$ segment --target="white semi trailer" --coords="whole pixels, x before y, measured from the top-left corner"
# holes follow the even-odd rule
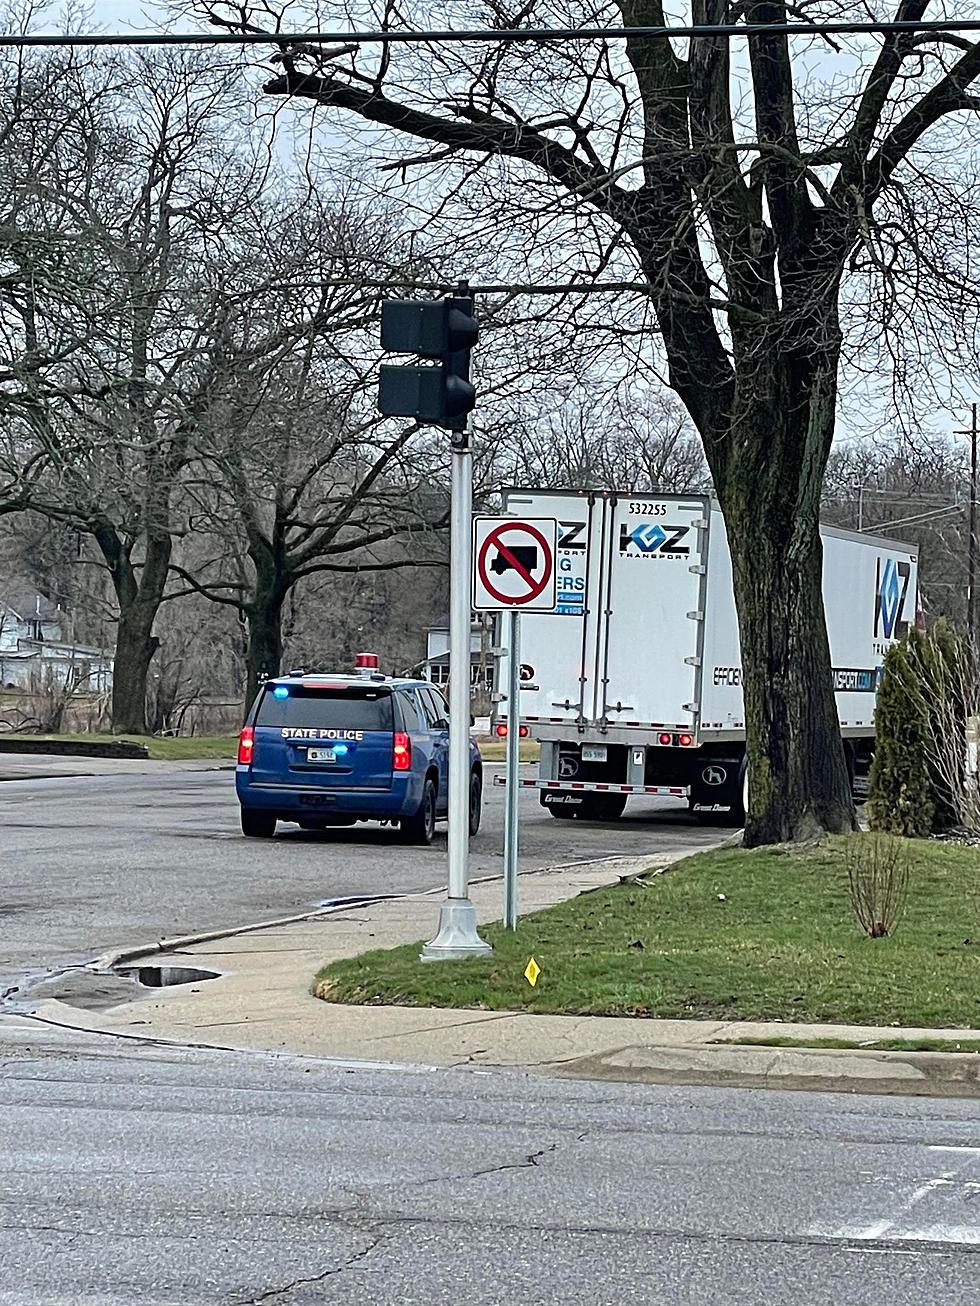
[[[520,620],[521,722],[542,746],[538,777],[521,783],[541,790],[541,801],[557,818],[618,819],[631,794],[683,797],[701,820],[742,823],[748,786],[739,638],[726,527],[718,504],[703,494],[637,494],[609,491],[509,490],[504,511],[516,517],[555,517],[559,523],[557,560],[558,606],[554,613],[526,614]],[[904,543],[824,526],[823,588],[837,704],[846,753],[858,786],[866,776],[873,747],[876,693],[886,650],[915,622],[917,607],[917,554]],[[508,673],[506,655],[497,662],[496,722],[506,725],[510,708],[502,694]]]

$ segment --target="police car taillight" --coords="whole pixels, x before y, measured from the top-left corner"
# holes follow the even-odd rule
[[[393,770],[397,772],[403,772],[411,770],[411,741],[408,734],[397,732],[394,735],[393,764]]]
[[[374,653],[363,652],[356,655],[355,664],[355,669],[359,675],[370,675],[379,671],[380,667],[380,660],[378,655]]]
[[[254,727],[245,725],[240,734],[238,753],[238,765],[251,765],[253,759],[254,739]]]

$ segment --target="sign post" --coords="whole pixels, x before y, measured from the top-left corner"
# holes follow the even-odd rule
[[[518,608],[509,612],[508,667],[508,732],[506,744],[506,774],[504,842],[504,904],[503,923],[508,930],[515,930],[517,923],[517,885],[519,842],[519,783],[520,701],[520,663],[519,659],[520,619]]]
[[[520,691],[524,672],[520,660],[520,612],[525,611],[553,611],[557,602],[555,563],[557,544],[557,521],[553,519],[475,518],[473,528],[474,585],[473,606],[476,610],[508,612],[507,740],[506,747],[504,849],[504,899],[503,922],[506,928],[516,930],[519,838],[519,793]]]

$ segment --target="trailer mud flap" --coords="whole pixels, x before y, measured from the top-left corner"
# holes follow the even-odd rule
[[[742,820],[741,797],[744,763],[742,757],[705,757],[693,773],[690,793],[691,811],[701,816],[735,813]]]

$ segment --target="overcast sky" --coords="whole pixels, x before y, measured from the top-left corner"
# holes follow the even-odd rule
[[[151,0],[88,0],[88,8],[91,12],[93,25],[106,30],[122,31],[134,29],[161,30],[166,24],[169,6],[165,3],[156,4]],[[172,25],[175,30],[193,30],[196,24],[184,20]]]

